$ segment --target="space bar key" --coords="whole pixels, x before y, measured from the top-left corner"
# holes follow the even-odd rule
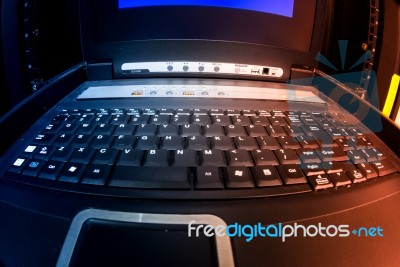
[[[185,167],[147,167],[125,166],[116,166],[111,175],[111,179],[108,186],[136,188],[149,189],[191,189],[191,183],[189,179],[189,169]]]

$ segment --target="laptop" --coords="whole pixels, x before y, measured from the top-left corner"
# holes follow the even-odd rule
[[[366,87],[367,98],[361,98],[350,90],[345,82],[352,82],[362,74],[329,76],[320,71],[322,44],[329,34],[325,29],[331,21],[331,2],[326,0],[242,1],[181,1],[81,0],[78,4],[84,61],[55,78],[41,94],[48,102],[32,104],[32,110],[45,106],[49,109],[29,128],[0,159],[1,191],[3,216],[0,261],[3,265],[44,266],[252,266],[280,265],[317,266],[324,264],[331,266],[360,263],[393,266],[399,259],[399,247],[393,243],[400,235],[399,224],[390,223],[399,219],[399,145],[387,146],[399,130],[381,116],[374,102],[377,88],[372,81]],[[52,96],[61,100],[50,106]]]

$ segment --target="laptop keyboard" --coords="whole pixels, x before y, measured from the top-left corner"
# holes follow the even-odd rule
[[[280,195],[334,189],[360,183],[396,172],[395,167],[360,128],[335,119],[335,115],[322,112],[291,112],[260,110],[184,109],[93,109],[81,110],[62,110],[43,129],[14,161],[7,173],[28,178],[30,183],[37,181],[49,181],[54,188],[68,184],[106,189],[184,191],[195,194],[199,192],[234,192],[238,196],[252,192],[262,195]],[[212,194],[214,199],[219,194]]]

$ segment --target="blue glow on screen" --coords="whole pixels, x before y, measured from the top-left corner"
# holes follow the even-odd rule
[[[255,11],[274,14],[289,17],[293,17],[294,0],[119,0],[119,8],[132,8],[137,7],[160,6],[201,6],[222,7],[240,9]]]

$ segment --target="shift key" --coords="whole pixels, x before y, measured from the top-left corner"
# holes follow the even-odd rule
[[[116,166],[112,174],[109,184],[110,186],[135,188],[162,189],[191,189],[191,185],[189,178],[188,168],[184,167],[152,167],[140,166],[142,167],[134,166]]]

